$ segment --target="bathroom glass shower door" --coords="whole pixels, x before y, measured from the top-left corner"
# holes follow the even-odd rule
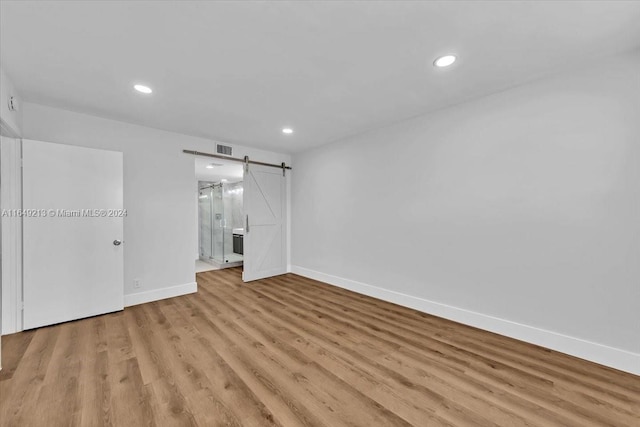
[[[242,182],[228,184],[222,183],[199,181],[198,186],[199,240],[199,259],[219,267],[224,266],[236,266],[243,262],[242,245],[244,218],[242,211]],[[239,241],[234,247],[234,237]]]
[[[224,247],[225,249],[225,218],[222,187],[221,185],[214,185],[211,189],[211,218],[212,230],[211,237],[212,241],[211,258],[221,264],[225,262]]]
[[[211,200],[212,194],[210,185],[199,189],[199,198],[198,202],[199,216],[200,258],[206,260],[211,259],[213,254],[212,245],[213,245],[212,232],[213,227],[212,220],[212,205]]]
[[[221,185],[211,184],[199,187],[199,208],[200,258],[206,260],[213,260],[219,263],[225,263],[225,258],[224,252],[225,244],[225,218],[224,211],[223,194]]]

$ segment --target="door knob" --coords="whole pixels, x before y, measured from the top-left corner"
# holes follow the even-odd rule
[[[121,245],[122,241],[121,240],[117,240],[117,239],[113,241],[113,245],[117,246]]]

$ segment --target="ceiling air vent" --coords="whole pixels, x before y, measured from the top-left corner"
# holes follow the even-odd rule
[[[216,145],[217,151],[217,153],[220,154],[231,156],[232,154],[232,147],[219,144]]]

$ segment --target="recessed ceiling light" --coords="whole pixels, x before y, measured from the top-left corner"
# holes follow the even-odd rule
[[[434,61],[434,66],[439,67],[447,67],[453,64],[456,60],[457,59],[455,55],[446,55],[438,58]]]
[[[138,91],[139,92],[146,94],[150,94],[152,93],[152,89],[147,86],[138,84],[136,84],[135,86],[134,84],[134,89]]]
[[[291,134],[293,133],[293,129],[289,128],[283,128],[282,131],[284,134]]]

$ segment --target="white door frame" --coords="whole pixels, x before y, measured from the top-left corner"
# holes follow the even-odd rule
[[[0,218],[2,225],[2,284],[1,288],[2,298],[2,328],[0,333],[3,335],[23,331],[22,306],[22,218],[6,216]],[[0,158],[2,165],[2,178],[1,209],[22,209],[22,186],[21,153],[22,143],[18,136],[10,134],[2,142],[2,154]]]

